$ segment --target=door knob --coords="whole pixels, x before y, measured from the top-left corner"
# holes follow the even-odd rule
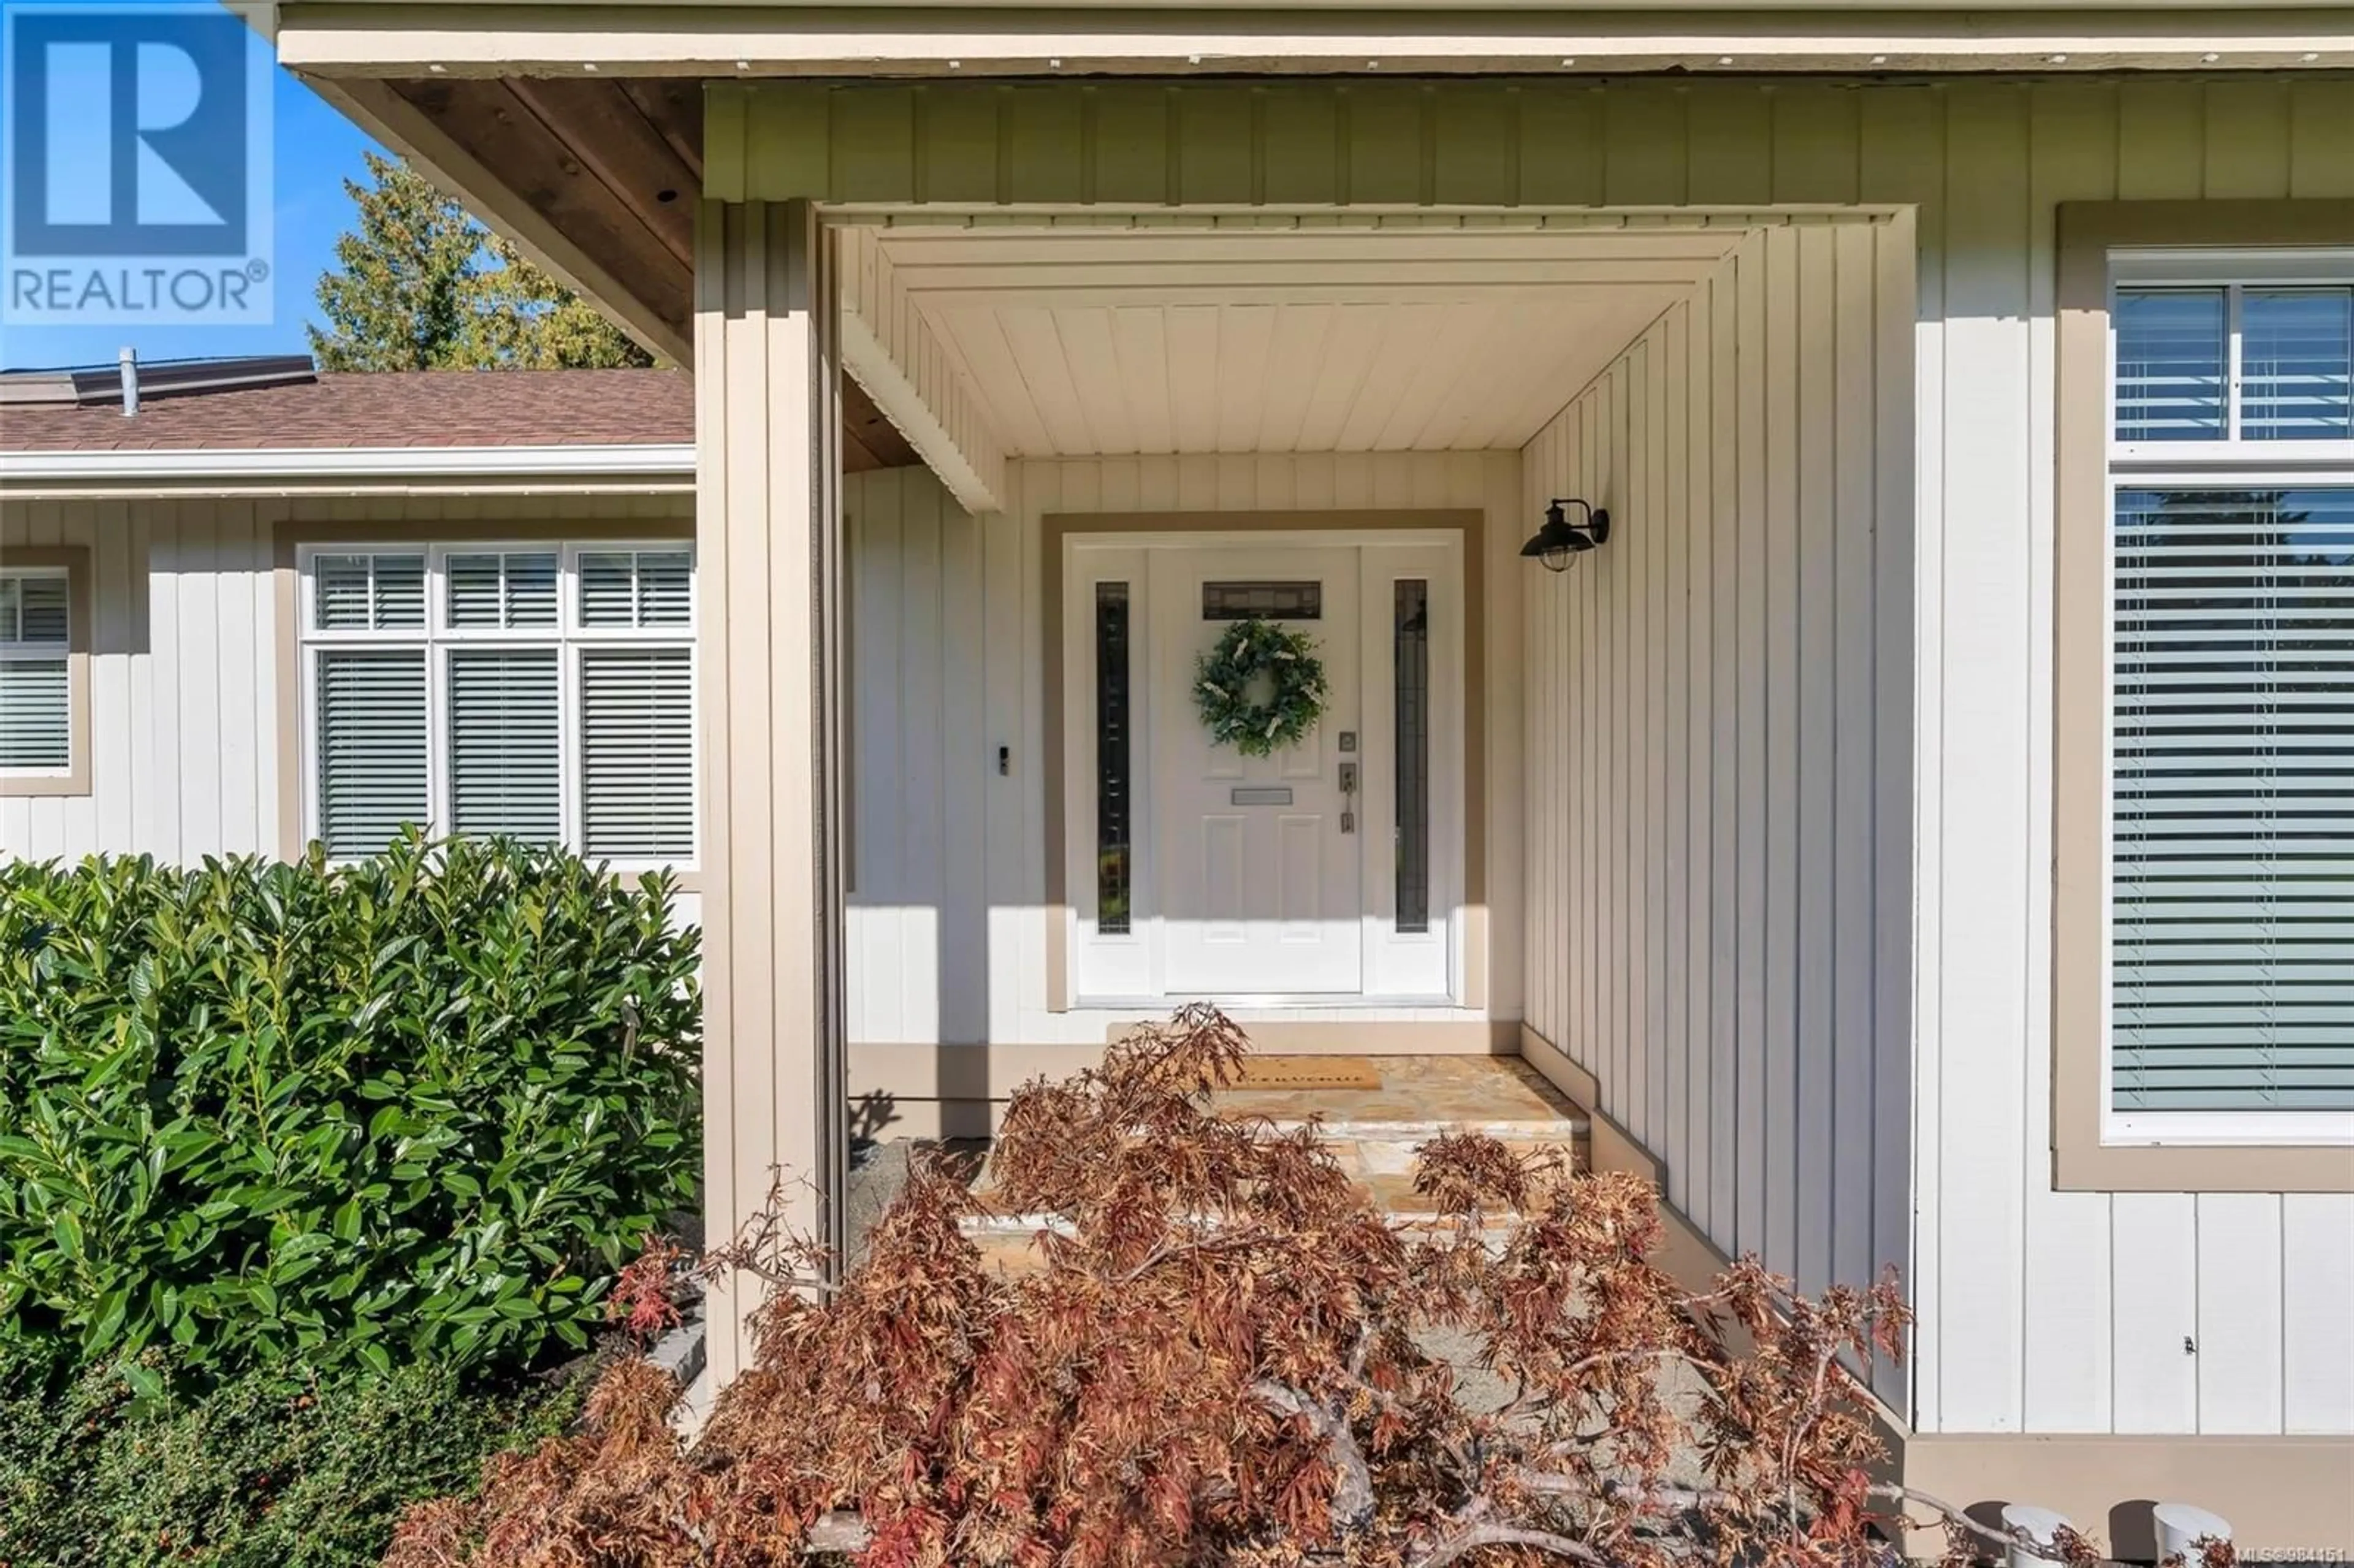
[[[1344,833],[1353,833],[1355,830],[1353,799],[1358,788],[1358,765],[1354,762],[1343,762],[1339,765],[1339,785],[1344,798],[1343,810],[1341,815],[1341,831]]]

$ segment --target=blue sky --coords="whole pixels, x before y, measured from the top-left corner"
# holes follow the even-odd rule
[[[0,329],[0,365],[10,368],[112,363],[122,345],[133,346],[143,359],[305,351],[305,324],[317,320],[314,290],[320,275],[333,266],[333,244],[355,216],[342,181],[363,175],[362,153],[374,145],[365,134],[290,74],[277,69],[272,104],[275,216],[272,323],[267,326],[154,327],[12,326]]]

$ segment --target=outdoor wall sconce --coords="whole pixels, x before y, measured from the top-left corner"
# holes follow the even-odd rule
[[[1522,546],[1521,556],[1537,558],[1550,572],[1566,571],[1578,555],[1602,546],[1610,535],[1609,513],[1575,498],[1556,498],[1546,507],[1544,525]],[[1578,523],[1568,520],[1567,507],[1579,507],[1585,515]]]

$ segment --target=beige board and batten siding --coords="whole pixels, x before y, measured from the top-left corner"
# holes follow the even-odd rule
[[[193,864],[207,855],[281,853],[285,759],[294,744],[281,733],[281,711],[292,711],[279,623],[280,542],[318,531],[344,537],[381,527],[383,539],[437,542],[495,536],[509,526],[677,524],[692,518],[691,497],[655,494],[579,496],[395,496],[253,500],[188,497],[0,502],[0,565],[17,548],[86,547],[91,563],[90,789],[86,797],[0,799],[0,853],[34,859],[77,859],[90,853],[149,853],[168,863]],[[698,918],[694,894],[681,895],[681,918]]]
[[[1907,1260],[1909,1023],[1907,921],[1911,842],[1910,477],[1901,417],[1911,390],[1914,235],[1905,216],[1759,229],[1689,299],[1673,306],[1523,450],[1531,515],[1555,497],[1580,497],[1612,513],[1610,541],[1561,575],[1525,571],[1529,1027],[1596,1079],[1604,1110],[1661,1162],[1667,1197],[1726,1255],[1753,1251],[1812,1293],[1834,1283],[1861,1287]],[[1904,1374],[1883,1365],[1882,1393],[1902,1406]]]
[[[2344,1308],[2354,1274],[2354,1199],[2344,1195],[2062,1192],[2051,1179],[2050,939],[2054,211],[2060,201],[2354,195],[2354,82],[2287,74],[1911,83],[1500,81],[721,86],[712,91],[709,189],[728,199],[807,195],[871,204],[1225,206],[1248,223],[1273,208],[1384,207],[1384,222],[1536,221],[1546,207],[1888,204],[1914,208],[1919,232],[1914,462],[1912,1289],[1919,1305],[1911,1414],[1919,1430],[1956,1432],[2354,1434],[2354,1347]]]
[[[921,1099],[916,1047],[995,1048],[1006,1061],[989,1081],[997,1096],[1039,1066],[1078,1064],[1137,1013],[1071,1007],[1054,995],[1048,884],[1046,661],[1042,601],[1049,515],[1183,514],[1187,528],[1215,531],[1218,514],[1303,514],[1396,510],[1480,514],[1489,583],[1511,585],[1523,519],[1519,454],[1511,452],[1152,455],[1007,463],[1005,514],[972,518],[923,470],[849,475],[843,487],[853,670],[848,1012],[854,1086]],[[1519,1017],[1519,641],[1517,596],[1490,594],[1483,618],[1488,679],[1485,1004],[1479,1008],[1309,1009],[1285,1012],[1293,1024],[1363,1018],[1384,1024],[1475,1024],[1483,1049],[1490,1020]]]

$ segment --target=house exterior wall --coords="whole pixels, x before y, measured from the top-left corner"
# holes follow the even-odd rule
[[[920,1102],[939,1068],[909,1051],[898,1062],[874,1047],[989,1046],[1001,1065],[991,1084],[999,1097],[1026,1073],[1090,1060],[1111,1029],[1139,1014],[1064,1007],[1053,997],[1048,906],[1045,670],[1042,606],[1047,515],[1057,514],[1189,513],[1214,530],[1217,514],[1396,508],[1482,513],[1489,598],[1482,613],[1487,666],[1485,1001],[1474,1009],[1291,1009],[1282,1022],[1478,1022],[1477,1049],[1501,1036],[1486,1023],[1519,1019],[1519,611],[1516,550],[1523,535],[1519,454],[1510,452],[1198,455],[1009,462],[1006,513],[971,518],[924,469],[885,471],[846,477],[843,505],[853,656],[849,996],[854,1085]],[[1401,1035],[1399,1049],[1429,1048],[1426,1035]],[[998,747],[1010,748],[1006,773],[998,772]]]
[[[2346,1348],[2344,1287],[2354,1273],[2354,1200],[2341,1195],[2061,1192],[2052,1180],[2050,941],[2054,208],[2062,200],[2337,196],[2354,194],[2354,83],[2282,73],[2267,76],[1953,80],[1935,83],[1488,81],[718,86],[711,99],[711,187],[723,196],[1058,211],[1172,204],[1233,210],[1241,222],[1272,212],[1374,208],[1388,221],[1537,221],[1542,208],[1882,204],[1912,211],[1918,237],[1913,499],[1912,1233],[1907,1279],[1920,1310],[1908,1414],[1928,1434],[2347,1434],[2354,1431],[2354,1359]]]
[[[64,546],[89,548],[92,564],[91,791],[83,797],[0,798],[0,854],[73,860],[89,853],[149,853],[168,863],[193,863],[208,855],[281,853],[291,693],[279,636],[278,541],[312,526],[383,525],[386,537],[429,540],[493,534],[505,524],[689,521],[692,496],[653,494],[561,497],[506,495],[239,500],[198,497],[0,502],[0,562],[15,548]],[[681,918],[700,918],[695,894],[680,896]]]
[[[1610,510],[1610,540],[1562,575],[1525,571],[1528,1023],[1594,1079],[1603,1109],[1659,1160],[1667,1197],[1727,1256],[1753,1251],[1810,1293],[1834,1283],[1861,1287],[1907,1260],[1912,683],[1909,427],[1914,235],[1903,218],[1781,227],[1757,231],[1691,299],[1673,306],[1524,449],[1527,516],[1568,495]],[[1902,1406],[1903,1374],[1882,1368],[1882,1394]]]

